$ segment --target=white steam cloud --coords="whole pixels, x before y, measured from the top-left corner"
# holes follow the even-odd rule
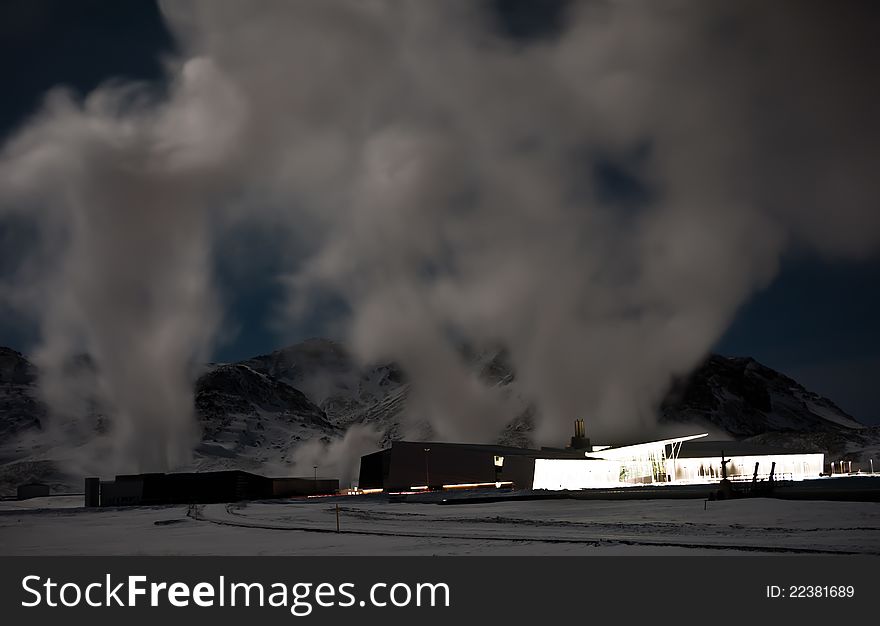
[[[571,2],[562,32],[530,42],[501,35],[484,3],[383,1],[245,2],[202,1],[162,3],[163,13],[181,48],[168,95],[151,101],[131,87],[102,87],[80,104],[60,93],[5,148],[0,165],[3,210],[30,211],[42,225],[52,264],[37,272],[44,337],[39,359],[52,370],[77,349],[95,355],[103,394],[118,421],[121,455],[134,455],[143,467],[171,463],[191,442],[191,367],[207,354],[218,319],[209,276],[214,232],[226,219],[266,220],[285,228],[298,255],[290,271],[292,310],[307,308],[317,293],[332,292],[350,303],[349,344],[364,361],[394,359],[412,379],[411,409],[445,439],[487,440],[517,411],[509,399],[477,382],[456,345],[505,345],[516,371],[519,391],[537,408],[539,441],[559,443],[574,417],[585,417],[599,437],[647,428],[672,376],[684,374],[704,356],[749,296],[772,280],[784,253],[806,250],[836,258],[863,258],[876,253],[880,239],[876,82],[868,69],[876,55],[870,29],[851,4],[682,2]]]
[[[278,471],[290,471],[297,476],[311,476],[314,470],[319,478],[324,477],[338,478],[342,488],[357,484],[361,456],[376,451],[381,433],[368,424],[353,424],[341,438],[325,442],[315,439],[300,444],[295,451],[292,468],[279,468]]]
[[[35,357],[43,369],[42,390],[54,413],[82,415],[83,377],[70,364],[79,354],[88,353],[97,365],[96,396],[107,415],[116,445],[110,467],[145,470],[171,467],[187,460],[198,433],[193,419],[192,374],[207,359],[218,317],[210,286],[210,236],[206,203],[218,187],[219,166],[228,162],[244,110],[233,87],[223,81],[209,59],[190,59],[178,69],[167,100],[156,103],[142,87],[114,86],[99,89],[80,104],[62,90],[50,93],[43,112],[6,145],[0,167],[0,184],[6,209],[29,209],[44,228],[44,266],[27,278],[38,279],[30,297],[42,323],[42,343]]]

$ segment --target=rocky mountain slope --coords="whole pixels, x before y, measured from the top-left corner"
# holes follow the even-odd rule
[[[750,437],[771,431],[785,431],[806,432],[860,429],[865,427],[830,400],[808,390],[792,379],[750,358],[728,357],[713,355],[688,378],[675,383],[660,407],[661,419],[671,422],[709,424],[726,432],[736,438]]]
[[[248,465],[268,462],[287,462],[289,453],[302,441],[341,436],[342,429],[330,422],[323,410],[311,402],[301,391],[278,379],[257,371],[242,363],[216,366],[200,377],[195,384],[195,404],[202,428],[202,442],[195,452],[204,460],[212,458],[231,459],[246,458]]]
[[[0,347],[0,442],[10,439],[20,432],[35,429],[40,429],[46,416],[45,406],[38,400],[37,387],[37,369],[19,353],[8,348]]]
[[[393,364],[359,365],[340,344],[325,339],[314,339],[237,363],[209,365],[195,383],[194,404],[203,435],[188,469],[237,468],[280,472],[296,461],[297,451],[304,442],[339,443],[349,426],[362,423],[374,434],[373,443],[380,446],[404,436],[403,421],[410,389],[403,372]],[[792,379],[751,359],[713,355],[687,379],[676,382],[659,408],[661,424],[686,424],[737,438],[823,450],[830,455],[855,459],[880,448],[879,428],[867,428],[827,399],[809,391]],[[79,483],[63,471],[65,455],[72,448],[91,445],[100,433],[53,422],[38,393],[39,371],[22,354],[0,347],[0,491],[9,491],[15,484],[32,479],[48,480],[59,486]],[[465,354],[485,384],[516,390],[516,377],[501,350]],[[532,414],[529,410],[514,418],[498,439],[508,445],[530,445]],[[415,432],[428,439],[431,429],[425,424]],[[101,424],[101,415],[93,415],[92,423]]]
[[[360,420],[363,413],[381,402],[405,384],[403,373],[394,364],[382,364],[371,367],[359,367],[340,344],[326,339],[310,339],[293,346],[247,360],[243,364],[255,371],[283,382],[302,391],[308,398],[322,409],[332,424],[343,427]]]

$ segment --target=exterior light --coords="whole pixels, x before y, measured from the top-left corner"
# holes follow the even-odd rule
[[[425,455],[425,459],[426,489],[430,489],[429,468],[428,453],[430,452],[430,448],[424,448]]]

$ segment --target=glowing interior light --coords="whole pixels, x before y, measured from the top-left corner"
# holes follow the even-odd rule
[[[561,490],[618,487],[646,484],[705,484],[719,482],[724,475],[720,456],[680,458],[681,444],[690,440],[705,437],[706,433],[615,448],[594,449],[583,459],[536,459],[533,480],[533,489]],[[820,477],[824,467],[824,455],[820,453],[804,454],[777,454],[725,456],[727,478],[733,481],[769,480],[772,467],[774,480],[802,480]],[[844,464],[839,461],[837,470],[843,471]]]
[[[442,485],[442,489],[462,489],[486,487],[492,487],[499,488],[503,486],[513,486],[513,481],[498,481],[496,482],[464,483],[452,484],[446,484]]]

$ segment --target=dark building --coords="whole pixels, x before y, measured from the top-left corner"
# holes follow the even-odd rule
[[[584,451],[571,450],[541,450],[495,445],[424,442],[394,441],[389,448],[361,457],[359,489],[383,489],[387,491],[398,491],[427,486],[432,489],[467,486],[481,484],[500,483],[520,489],[532,488],[535,458],[584,458]]]
[[[17,486],[17,500],[24,500],[39,497],[45,497],[50,495],[50,489],[49,485],[35,482],[32,482]]]
[[[98,506],[125,506],[179,504],[202,504],[334,493],[338,490],[338,480],[321,478],[270,478],[238,470],[227,471],[166,474],[156,473],[117,476],[114,481],[100,481],[97,499]],[[93,479],[87,479],[86,506],[95,506],[96,496],[88,481]]]
[[[96,507],[100,506],[100,479],[96,477],[87,477],[84,481],[84,503],[86,507]]]

